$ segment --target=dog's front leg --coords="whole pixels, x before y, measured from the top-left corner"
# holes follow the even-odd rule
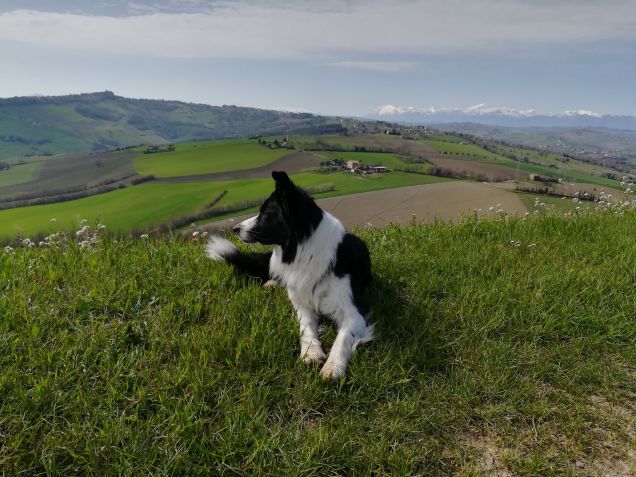
[[[328,357],[320,373],[323,378],[328,379],[337,379],[344,375],[349,361],[353,353],[357,343],[371,339],[372,335],[372,328],[367,327],[365,320],[353,305],[350,305],[340,312],[336,318],[338,325],[338,333]]]
[[[300,331],[300,356],[307,364],[319,364],[325,361],[326,356],[322,349],[318,334],[318,327],[319,317],[317,313],[309,308],[302,306],[296,306],[297,316],[299,321]]]

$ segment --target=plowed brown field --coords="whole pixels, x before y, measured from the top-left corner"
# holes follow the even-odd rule
[[[486,183],[455,181],[390,189],[317,200],[318,205],[340,219],[346,226],[363,225],[369,224],[376,227],[381,227],[389,223],[407,224],[414,219],[430,221],[437,219],[455,221],[466,215],[477,213],[479,215],[492,216],[500,209],[508,213],[521,215],[528,211],[516,194]],[[228,228],[232,224],[251,216],[247,215],[208,224],[201,229],[216,230]]]

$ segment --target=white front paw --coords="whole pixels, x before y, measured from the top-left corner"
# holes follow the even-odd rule
[[[327,357],[319,345],[309,347],[300,354],[304,362],[308,364],[320,364],[324,362]]]
[[[328,359],[321,370],[320,374],[323,379],[331,379],[335,380],[345,375],[346,365]]]

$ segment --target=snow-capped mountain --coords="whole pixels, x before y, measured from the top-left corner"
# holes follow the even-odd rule
[[[458,108],[418,108],[410,106],[405,107],[390,105],[383,105],[368,116],[373,119],[414,124],[423,124],[469,122],[500,126],[521,127],[599,127],[636,130],[636,117],[632,116],[604,115],[587,110],[572,110],[559,113],[540,113],[533,109],[521,110],[505,107],[490,107],[485,104],[478,104],[464,109]]]

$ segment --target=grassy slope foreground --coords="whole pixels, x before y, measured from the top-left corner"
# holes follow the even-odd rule
[[[635,318],[636,256],[633,251],[636,216],[628,212],[622,217],[599,213],[564,219],[549,216],[523,219],[470,220],[454,225],[440,223],[360,232],[373,253],[375,281],[372,292],[378,339],[359,348],[345,381],[327,384],[298,360],[297,331],[284,289],[264,289],[204,257],[202,244],[165,240],[104,239],[96,248],[24,249],[0,253],[0,473],[76,475],[102,472],[133,475],[305,474],[513,475],[633,475],[635,458],[636,328]],[[324,343],[330,346],[334,333],[327,327]]]

